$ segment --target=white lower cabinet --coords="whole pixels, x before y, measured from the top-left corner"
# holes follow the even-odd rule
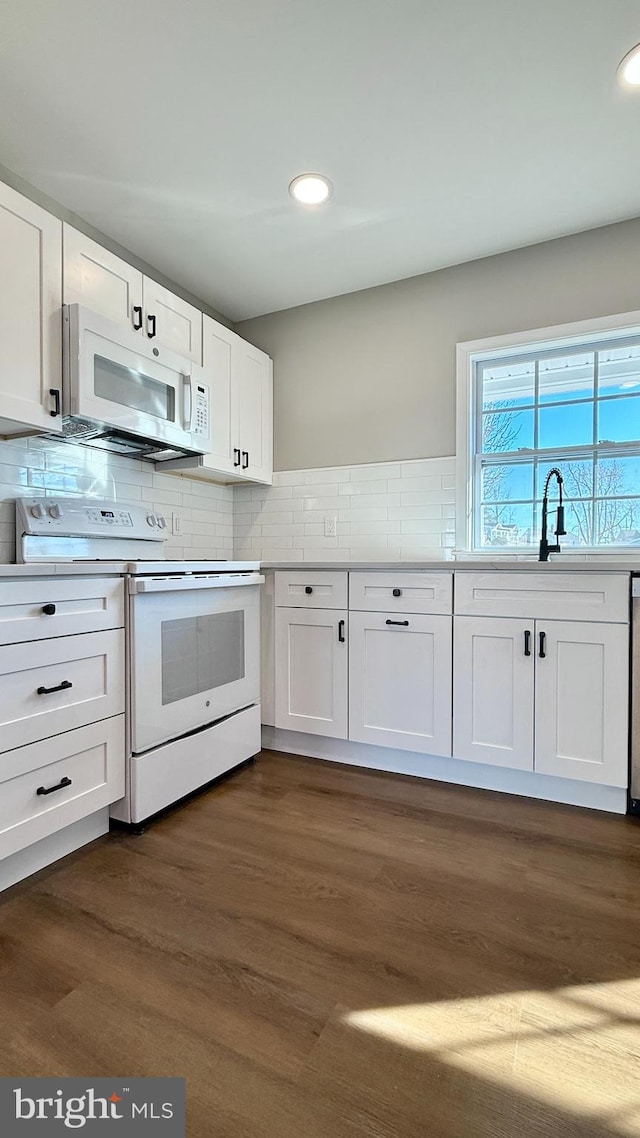
[[[616,787],[626,786],[628,733],[628,626],[587,621],[530,620],[493,617],[456,616],[454,622],[454,757]]]
[[[484,763],[528,770],[533,770],[534,687],[533,646],[534,621],[504,618],[455,616],[454,621],[454,648],[453,757]]]
[[[587,622],[538,621],[536,649],[535,736],[535,753],[534,768],[537,772],[612,786],[625,787],[628,779],[628,710],[629,696],[628,627],[624,625]]]
[[[442,756],[451,756],[451,680],[452,646],[451,616],[430,616],[399,613],[351,612],[349,618],[349,736],[350,740]]]
[[[276,608],[276,676],[275,719],[276,727],[346,740],[348,733],[347,614],[346,610]]]

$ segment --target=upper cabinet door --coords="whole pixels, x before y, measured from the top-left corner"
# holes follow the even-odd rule
[[[142,327],[143,279],[142,273],[66,223],[63,230],[64,249],[63,272],[63,299],[65,304],[81,304],[113,321],[137,328]]]
[[[536,621],[536,719],[535,770],[541,773],[620,787],[627,786],[628,764],[628,626],[591,622],[540,621]]]
[[[237,407],[233,395],[232,355],[234,342],[238,337],[233,332],[204,314],[203,319],[203,363],[206,381],[210,389],[211,452],[202,458],[202,467],[221,473],[235,473],[240,464],[240,450],[237,438]]]
[[[534,721],[534,621],[493,617],[455,616],[454,621],[454,681],[453,756],[460,759],[533,771]]]
[[[62,361],[61,341],[62,225],[60,221],[6,185],[0,185],[0,286],[0,434],[12,435],[32,428],[61,431],[61,417],[55,413],[60,404]]]
[[[156,343],[199,364],[202,363],[202,343],[203,327],[202,312],[153,280],[145,276],[143,286],[144,319],[143,330],[145,335]]]
[[[234,349],[235,356],[234,365],[236,396],[238,400],[238,444],[241,450],[241,473],[252,481],[271,483],[273,475],[273,394],[272,361],[266,354],[237,337]]]

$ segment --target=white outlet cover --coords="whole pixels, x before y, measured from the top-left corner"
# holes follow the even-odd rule
[[[182,533],[181,517],[179,513],[174,512],[172,515],[172,535],[178,535]]]
[[[336,536],[337,528],[337,516],[325,516],[325,536],[331,537]]]

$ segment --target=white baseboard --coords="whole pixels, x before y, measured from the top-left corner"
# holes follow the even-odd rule
[[[262,725],[262,747],[294,754],[373,769],[505,793],[621,814],[626,813],[627,802],[625,789],[559,778],[535,773],[492,766],[392,749],[285,730]]]
[[[0,861],[0,891],[4,890],[108,832],[109,828],[109,812],[107,806],[20,851]]]

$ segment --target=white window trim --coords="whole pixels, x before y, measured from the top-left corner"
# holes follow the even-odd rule
[[[519,354],[525,347],[534,347],[538,350],[552,349],[561,346],[571,347],[572,342],[582,344],[599,341],[605,335],[621,339],[640,328],[640,310],[581,321],[459,343],[456,350],[456,555],[496,561],[505,556],[512,560],[520,556],[532,556],[522,548],[498,553],[494,550],[473,549],[473,477],[474,435],[473,380],[474,366],[477,361]],[[624,553],[626,547],[581,547],[570,554],[609,556]]]

